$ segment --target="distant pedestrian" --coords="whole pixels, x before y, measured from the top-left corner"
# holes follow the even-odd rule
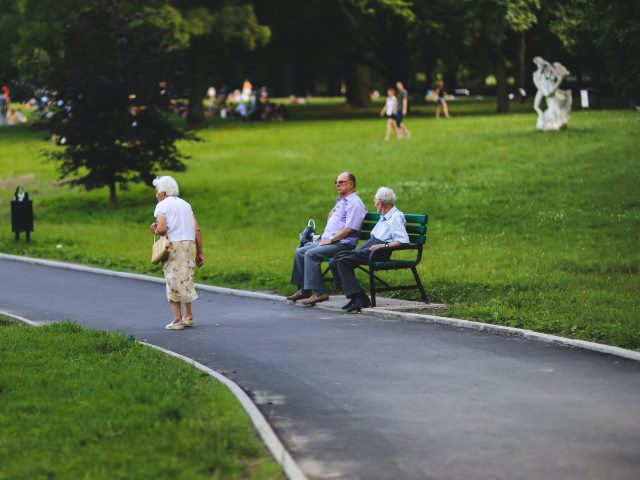
[[[410,139],[411,133],[402,120],[407,116],[408,108],[408,93],[404,87],[402,82],[398,81],[396,84],[397,92],[397,101],[396,124],[398,134],[398,138],[405,138]]]
[[[398,108],[398,104],[396,96],[395,88],[389,88],[387,91],[387,98],[383,107],[380,112],[380,117],[385,116],[387,119],[387,125],[384,140],[388,141],[392,130],[398,134],[396,120],[396,115]]]
[[[207,95],[209,99],[209,102],[208,109],[211,114],[214,114],[216,109],[216,95],[217,93],[215,87],[211,86],[210,86],[207,91]]]
[[[2,87],[2,92],[0,95],[0,126],[7,125],[7,114],[10,107],[10,102],[9,89],[6,85]]]
[[[179,191],[177,182],[171,176],[162,176],[153,180],[158,203],[154,211],[155,223],[151,224],[150,229],[154,235],[166,235],[170,243],[170,251],[168,259],[163,263],[163,270],[166,281],[166,292],[173,316],[173,321],[166,325],[164,329],[173,330],[181,330],[186,326],[194,326],[191,302],[198,298],[193,283],[195,266],[201,267],[204,263],[201,232],[190,204],[178,197]],[[181,313],[184,304],[184,317]]]
[[[448,97],[448,95],[444,87],[443,81],[438,81],[437,85],[433,92],[434,101],[437,103],[435,117],[439,120],[441,110],[444,111],[445,118],[449,118],[448,106],[446,101]]]
[[[3,126],[7,125],[7,118],[8,104],[4,96],[0,94],[0,126]]]

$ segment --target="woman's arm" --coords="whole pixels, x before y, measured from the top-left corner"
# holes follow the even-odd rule
[[[195,215],[194,216],[195,229],[196,245],[196,266],[201,267],[204,263],[203,251],[202,244],[202,240],[201,231],[197,222]]]
[[[165,217],[161,215],[160,214],[157,218],[157,222],[151,224],[150,229],[151,233],[155,235],[166,235],[168,230]]]

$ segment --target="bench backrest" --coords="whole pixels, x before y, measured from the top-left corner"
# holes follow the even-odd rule
[[[410,244],[424,245],[426,238],[428,216],[425,214],[405,214],[406,225],[405,226],[410,239]],[[371,231],[380,218],[380,214],[376,212],[368,212],[364,220],[360,234],[360,239],[365,240],[369,239]]]

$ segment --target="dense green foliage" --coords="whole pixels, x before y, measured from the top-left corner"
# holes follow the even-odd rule
[[[158,170],[178,170],[185,169],[174,143],[189,136],[168,121],[165,114],[169,104],[169,96],[163,82],[169,48],[164,46],[174,38],[174,30],[167,25],[154,22],[155,12],[161,1],[117,1],[105,0],[53,2],[50,9],[38,2],[27,0],[20,4],[18,21],[23,27],[13,49],[14,56],[19,53],[21,78],[48,90],[51,98],[46,124],[60,147],[49,154],[59,162],[60,177],[73,184],[81,185],[88,189],[110,187],[111,204],[116,204],[116,186],[126,187],[129,182],[149,182]]]
[[[413,133],[410,141],[383,142],[384,121],[335,107],[311,104],[293,112],[294,122],[275,124],[215,123],[198,133],[205,141],[181,146],[191,158],[187,172],[177,175],[182,197],[191,202],[203,230],[205,267],[198,272],[198,281],[241,288],[290,292],[288,281],[297,234],[311,216],[322,226],[335,195],[333,180],[344,169],[356,172],[360,194],[372,210],[371,197],[380,184],[396,189],[399,208],[407,213],[426,212],[430,217],[428,241],[419,271],[433,300],[451,305],[447,315],[526,328],[640,349],[639,301],[640,279],[640,206],[637,195],[640,115],[631,111],[575,111],[567,131],[551,133],[535,131],[535,113],[514,114],[504,117],[483,114],[492,104],[452,103],[452,120],[433,120],[433,106],[424,107],[406,120]],[[51,165],[44,165],[36,154],[44,145],[37,135],[19,128],[1,130],[0,173],[4,191],[0,205],[0,218],[8,225],[8,200],[17,182],[28,184],[37,217],[31,244],[15,243],[8,228],[0,235],[0,251],[57,258],[134,271],[161,273],[147,262],[151,240],[148,230],[155,202],[152,188],[134,187],[123,196],[121,208],[114,212],[104,203],[104,192],[82,193],[53,185]],[[333,111],[345,118],[320,120],[319,116]]]
[[[278,467],[261,444],[247,416],[226,387],[181,361],[135,343],[133,339],[117,333],[92,331],[69,322],[35,328],[17,325],[0,319],[0,389],[3,401],[0,417],[0,479],[74,478],[113,479],[121,478],[194,479],[283,479]]]
[[[268,29],[258,25],[251,6],[207,8],[200,1],[180,2],[181,9],[166,0],[65,0],[58,2],[25,0],[21,2],[2,1],[12,24],[0,23],[13,33],[6,56],[13,60],[12,73],[35,88],[45,88],[51,100],[47,108],[46,123],[60,147],[49,154],[59,162],[60,177],[69,183],[81,185],[88,189],[109,186],[111,203],[115,206],[117,187],[124,188],[131,182],[149,182],[160,169],[178,171],[185,169],[175,145],[177,139],[194,138],[166,119],[171,99],[169,84],[175,89],[174,74],[176,64],[189,71],[181,80],[184,86],[196,81],[196,92],[191,104],[202,109],[200,100],[206,90],[202,72],[207,43],[222,43],[227,39],[238,39],[252,47],[268,39]],[[8,81],[4,73],[0,71],[0,81]]]
[[[209,85],[236,87],[248,76],[256,87],[265,85],[278,95],[339,94],[343,87],[351,105],[368,105],[370,91],[401,80],[413,91],[429,89],[437,78],[443,78],[450,88],[464,87],[476,92],[493,88],[485,80],[494,78],[500,112],[508,111],[507,93],[531,89],[532,57],[539,55],[551,61],[561,61],[573,74],[571,87],[610,92],[640,101],[640,71],[636,60],[640,55],[640,8],[635,0],[305,0],[236,1],[177,0],[93,1],[85,0],[0,0],[0,43],[5,47],[0,60],[0,83],[12,83],[16,91],[48,86],[45,67],[50,49],[58,47],[78,14],[88,7],[106,5],[123,12],[120,24],[109,29],[115,31],[127,26],[133,17],[141,28],[153,27],[165,32],[148,50],[136,48],[141,54],[171,53],[164,78],[181,97],[189,99],[188,122],[200,126],[204,115],[200,103]],[[132,42],[121,42],[121,53],[129,52]],[[83,28],[88,39],[96,29]],[[109,79],[119,78],[114,71]],[[21,85],[31,79],[31,86]],[[77,41],[83,46],[82,34]]]

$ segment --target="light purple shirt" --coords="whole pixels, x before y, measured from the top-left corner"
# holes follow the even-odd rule
[[[353,230],[348,236],[340,240],[339,243],[356,245],[359,239],[359,233],[361,229],[364,218],[367,214],[367,210],[364,204],[356,192],[354,192],[346,197],[341,195],[337,199],[336,204],[331,213],[324,231],[321,237],[321,241],[329,238],[345,227],[347,227]]]

